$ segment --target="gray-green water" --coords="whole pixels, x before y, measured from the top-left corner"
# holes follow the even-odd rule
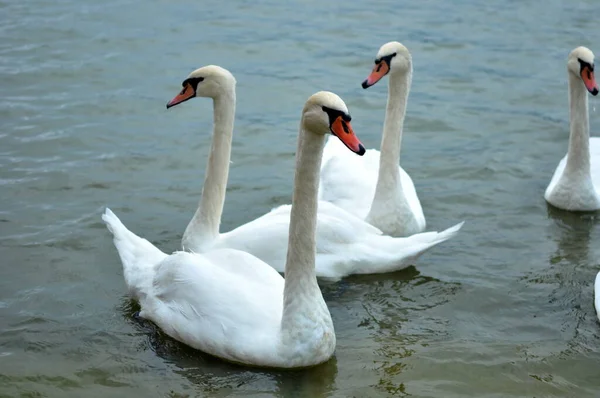
[[[106,0],[102,2],[0,0],[0,259],[0,396],[62,397],[203,396],[210,397],[381,397],[406,395],[424,397],[596,397],[600,386],[600,329],[592,305],[593,279],[600,266],[600,223],[595,215],[575,215],[548,209],[542,194],[567,146],[568,126],[566,56],[573,47],[584,44],[600,54],[599,3],[595,1],[428,1],[328,2],[310,0],[286,4],[274,0],[223,2]],[[238,108],[223,230],[228,230],[290,200],[297,126],[302,105],[309,95],[321,89],[336,91],[351,109],[354,129],[368,148],[379,146],[388,81],[367,90],[360,89],[380,45],[390,40],[401,40],[413,53],[414,76],[402,149],[402,164],[413,177],[431,230],[467,221],[459,236],[424,255],[416,266],[394,274],[350,278],[322,286],[339,336],[335,358],[323,366],[296,372],[249,370],[217,361],[161,335],[150,325],[132,320],[134,309],[126,298],[120,263],[99,213],[109,205],[131,229],[166,251],[174,251],[199,199],[212,121],[211,101],[198,99],[166,112],[165,107],[191,69],[212,63],[227,67],[238,79]],[[590,102],[591,131],[600,132],[600,119],[594,98]]]

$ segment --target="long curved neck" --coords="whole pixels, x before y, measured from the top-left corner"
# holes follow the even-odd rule
[[[321,160],[325,139],[323,135],[313,133],[304,129],[301,123],[301,130],[299,134],[290,222],[288,247],[285,272],[284,305],[283,309],[282,328],[292,330],[299,328],[305,328],[306,318],[314,319],[312,315],[320,308],[327,308],[317,283],[315,269],[317,209],[318,203],[317,198]],[[300,325],[303,321],[305,326]]]
[[[569,72],[569,92],[570,114],[570,136],[567,163],[565,169],[565,173],[570,174],[577,174],[581,176],[590,176],[589,130],[588,106],[588,102],[586,90],[583,84],[579,78]]]
[[[236,101],[235,92],[232,90],[215,98],[213,104],[214,121],[213,136],[200,203],[184,234],[182,242],[184,249],[195,249],[205,243],[209,243],[218,236],[220,223],[225,199],[230,160]]]
[[[391,190],[396,191],[396,187],[400,184],[399,166],[402,134],[407,102],[412,76],[412,69],[404,73],[390,75],[388,97],[380,153],[380,157],[379,172],[375,195],[375,200]]]

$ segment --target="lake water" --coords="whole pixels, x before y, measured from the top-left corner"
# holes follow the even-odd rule
[[[400,396],[433,397],[596,397],[600,392],[600,327],[593,309],[593,279],[600,266],[600,222],[596,214],[570,214],[548,208],[542,195],[568,143],[567,53],[582,44],[600,54],[599,1],[430,1],[327,2],[310,0],[288,3],[271,0],[227,2],[106,0],[101,2],[4,0],[0,2],[0,89],[0,397],[377,397]],[[215,63],[227,68],[238,78],[238,102],[231,171],[222,227],[224,232],[290,201],[297,127],[304,100],[318,90],[333,90],[345,100],[352,114],[354,130],[367,147],[379,147],[387,92],[387,79],[366,91],[360,87],[380,46],[391,39],[404,43],[413,55],[414,74],[402,147],[402,166],[412,175],[431,231],[467,221],[458,236],[425,254],[415,266],[393,274],[353,277],[321,286],[335,323],[338,344],[334,360],[309,370],[281,372],[248,369],[223,363],[167,338],[152,325],[134,320],[135,306],[126,298],[120,260],[99,214],[109,205],[129,228],[168,252],[175,250],[200,196],[212,124],[211,101],[198,99],[166,112],[165,105],[178,91],[182,80],[196,67]],[[591,133],[600,131],[599,101],[590,98]]]

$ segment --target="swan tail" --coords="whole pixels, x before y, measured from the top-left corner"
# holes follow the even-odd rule
[[[411,245],[413,253],[410,257],[413,262],[426,251],[435,246],[455,236],[460,230],[464,224],[464,221],[463,221],[455,225],[440,232],[435,231],[417,234],[407,238],[412,240]]]
[[[429,232],[413,235],[415,239],[415,242],[421,242],[430,245],[427,247],[431,247],[447,240],[455,236],[460,230],[464,224],[464,221],[463,221],[455,225],[440,232],[435,231]]]
[[[113,241],[122,262],[124,278],[130,293],[135,297],[141,300],[146,295],[152,284],[154,276],[154,268],[168,256],[157,248],[147,240],[139,237],[127,229],[115,214],[107,207],[102,217],[103,220],[106,224],[108,229],[113,235]]]
[[[464,221],[440,232],[435,231],[416,234],[405,238],[394,238],[386,236],[380,251],[382,254],[380,260],[376,262],[376,267],[365,268],[362,273],[381,273],[398,271],[415,264],[417,259],[424,253],[431,248],[455,236],[463,226]]]

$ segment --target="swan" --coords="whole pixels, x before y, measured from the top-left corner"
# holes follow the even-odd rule
[[[235,80],[231,73],[220,67],[210,66],[193,71],[184,81],[182,91],[167,104],[168,109],[195,97],[208,97],[213,99],[214,116],[213,137],[203,189],[199,205],[182,238],[182,246],[184,250],[200,253],[219,248],[237,249],[252,254],[280,272],[284,271],[286,260],[291,209],[290,205],[280,206],[260,217],[225,233],[220,233],[219,227],[225,199],[235,112]],[[431,232],[415,235],[408,238],[394,238],[383,235],[381,231],[363,220],[331,203],[318,201],[316,240],[316,273],[318,277],[336,280],[352,274],[379,273],[396,271],[413,264],[417,257],[430,248],[454,236],[461,227],[462,222],[441,232]],[[349,149],[362,155],[365,149],[352,134],[345,133],[350,118],[342,113],[329,111],[332,125],[341,132],[337,135]],[[344,176],[344,183],[351,185],[356,184],[356,179],[351,180]]]
[[[365,156],[361,158],[345,153],[342,146],[333,140],[328,140],[325,148],[321,171],[320,190],[320,199],[330,202],[362,218],[385,233],[392,236],[409,236],[425,230],[426,222],[421,205],[411,178],[399,164],[402,134],[407,102],[412,78],[412,61],[411,54],[405,46],[398,42],[392,41],[379,48],[372,73],[361,85],[365,89],[380,81],[385,75],[389,75],[389,90],[380,152],[374,149],[367,150]],[[345,184],[345,178],[350,175],[355,180],[355,184]]]
[[[331,132],[347,142],[353,151],[361,154],[365,151],[353,132],[347,108],[341,98],[331,92],[319,92],[309,98],[303,109],[298,140],[293,196],[291,209],[284,280],[273,268],[250,254],[233,249],[213,249],[200,254],[181,251],[168,255],[128,230],[111,210],[107,209],[102,217],[111,232],[123,266],[125,280],[130,292],[141,304],[140,317],[151,320],[170,336],[190,346],[226,360],[248,365],[283,368],[309,367],[326,361],[334,354],[336,339],[330,313],[320,291],[315,274],[315,239],[319,169],[326,133]],[[183,96],[197,81],[189,80],[182,91]]]
[[[594,54],[587,47],[577,47],[569,54],[567,63],[570,111],[570,137],[567,155],[561,160],[556,169],[550,183],[545,192],[545,201],[558,208],[571,211],[591,211],[600,209],[600,197],[598,191],[600,187],[600,137],[589,138],[588,100],[586,90],[596,97],[598,93],[598,87],[594,77]]]

